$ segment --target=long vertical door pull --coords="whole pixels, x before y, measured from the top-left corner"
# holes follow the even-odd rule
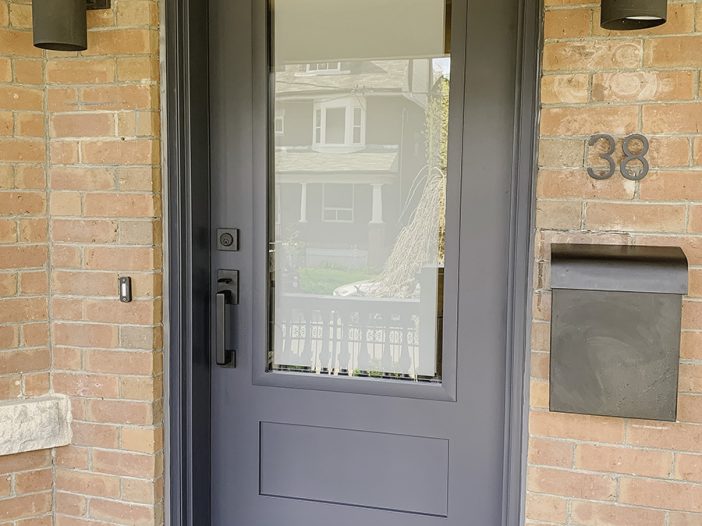
[[[239,272],[235,270],[219,270],[218,274],[216,300],[216,324],[215,361],[218,366],[236,367],[235,351],[231,349],[227,349],[227,332],[228,320],[226,314],[226,305],[238,305],[239,301],[238,294],[238,282]]]

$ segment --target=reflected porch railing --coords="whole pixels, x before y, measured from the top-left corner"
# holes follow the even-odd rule
[[[422,316],[423,302],[417,298],[402,299],[392,298],[348,297],[287,293],[278,298],[273,338],[275,351],[271,357],[271,369],[281,371],[293,371],[322,374],[387,378],[411,380],[436,380],[437,362],[436,327],[421,328],[419,321],[435,317],[435,297],[428,318]]]

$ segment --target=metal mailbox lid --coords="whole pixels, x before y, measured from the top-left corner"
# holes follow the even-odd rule
[[[688,265],[686,255],[680,247],[658,247],[572,244],[552,244],[551,249],[551,289],[593,290],[677,294],[686,295],[688,291]]]

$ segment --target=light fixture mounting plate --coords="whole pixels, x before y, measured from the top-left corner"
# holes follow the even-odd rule
[[[87,10],[107,9],[111,9],[111,0],[86,0]]]

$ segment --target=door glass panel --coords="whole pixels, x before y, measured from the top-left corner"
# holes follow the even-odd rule
[[[271,8],[271,76],[269,202],[269,256],[270,326],[268,370],[311,374],[378,378],[411,381],[440,381],[446,186],[450,71],[449,39],[450,0],[275,0]]]

